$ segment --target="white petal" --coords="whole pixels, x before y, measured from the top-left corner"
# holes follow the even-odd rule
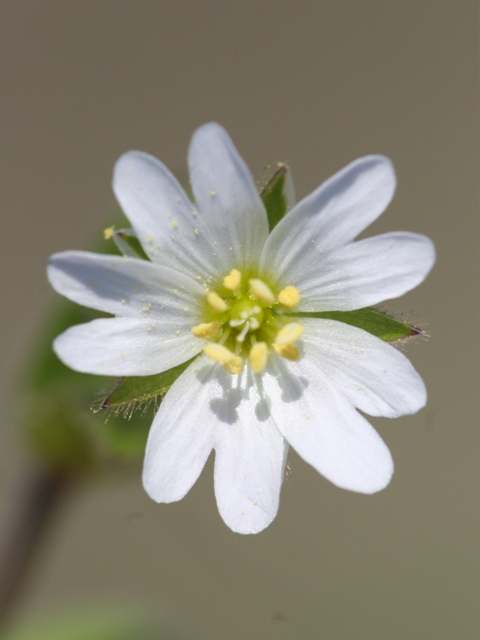
[[[342,488],[364,493],[374,493],[384,488],[389,482],[393,473],[393,463],[389,450],[371,425],[343,398],[329,382],[317,377],[317,367],[312,367],[306,357],[294,365],[278,357],[271,360],[270,369],[275,375],[264,375],[265,389],[272,402],[272,415],[280,431],[301,457],[334,484]]]
[[[239,533],[255,533],[266,527],[276,515],[286,453],[285,442],[273,424],[267,404],[262,401],[251,379],[241,378],[228,374],[218,365],[211,365],[202,357],[189,367],[175,383],[165,398],[154,421],[148,442],[144,468],[144,486],[151,497],[158,502],[168,502],[181,499],[197,479],[212,447],[216,448],[215,471],[215,491],[220,514],[228,526]]]
[[[309,196],[297,204],[274,229],[267,240],[262,255],[261,268],[264,272],[290,284],[295,284],[305,272],[309,273],[317,268],[319,259],[327,253],[340,247],[351,241],[383,212],[390,202],[395,189],[396,181],[392,164],[387,158],[380,156],[368,156],[352,163],[328,180]]]
[[[189,199],[176,179],[160,161],[146,153],[131,151],[121,156],[114,167],[113,188],[120,205],[130,221],[146,253],[154,262],[176,269],[189,275],[195,279],[218,275],[215,270],[214,249],[210,242],[209,235],[205,234],[197,208]]]
[[[214,367],[210,365],[207,372],[202,365],[197,364],[200,360],[194,362],[176,381],[166,395],[154,419],[148,439],[143,472],[143,482],[145,489],[152,499],[158,502],[170,502],[182,499],[198,478],[213,447],[214,441],[213,431],[215,423],[214,415],[208,407],[215,390],[215,385],[206,382]]]
[[[210,244],[215,247],[214,256],[217,274],[229,272],[232,267],[240,269],[257,265],[263,246],[268,234],[268,223],[265,209],[247,167],[238,153],[225,130],[214,122],[200,127],[193,136],[189,151],[189,167],[192,187],[196,202],[199,208],[199,230],[208,237]]]
[[[191,358],[199,352],[199,342],[191,333],[191,323],[186,316],[178,319],[171,315],[160,318],[149,317],[139,318],[134,317],[99,319],[86,324],[74,326],[56,338],[53,345],[55,353],[66,365],[77,371],[99,375],[118,376],[138,376],[155,374],[169,369]]]
[[[304,339],[305,359],[315,386],[322,379],[324,385],[330,384],[352,404],[364,412],[376,416],[395,417],[416,412],[426,404],[427,393],[422,379],[405,355],[392,346],[363,330],[338,321],[304,318],[301,322],[305,328]],[[304,362],[297,364],[299,373],[304,370]]]
[[[258,533],[270,524],[275,517],[277,512],[287,450],[285,442],[272,420],[268,402],[262,398],[251,378],[247,383],[247,375],[244,371],[242,388],[234,385],[233,378],[228,374],[224,375],[223,394],[211,402],[221,422],[216,429],[215,488],[215,492],[219,511],[224,521],[233,531],[244,534]]]
[[[306,311],[353,310],[377,304],[385,300],[399,297],[423,281],[435,262],[435,249],[430,239],[422,235],[405,232],[397,232],[377,236],[349,244],[335,252],[319,258],[316,264],[310,264],[294,283],[303,296],[297,310]]]
[[[166,318],[182,320],[187,316],[195,323],[198,319],[201,301],[205,295],[203,288],[190,278],[170,268],[157,265],[143,260],[75,251],[69,251],[52,255],[47,271],[50,282],[56,291],[78,304],[120,316],[133,316],[143,318],[147,309],[150,317],[154,315]]]

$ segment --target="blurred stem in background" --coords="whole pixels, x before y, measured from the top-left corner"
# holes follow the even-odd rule
[[[54,471],[30,469],[23,480],[23,486],[19,487],[15,505],[8,519],[8,527],[0,556],[0,633],[4,632],[7,627],[14,612],[14,606],[25,582],[30,567],[49,524],[57,509],[73,485],[73,478],[67,474]]]
[[[139,467],[152,417],[144,412],[129,413],[128,420],[110,411],[98,411],[102,399],[117,381],[74,372],[61,363],[52,350],[53,339],[70,326],[86,322],[102,315],[57,298],[43,330],[37,337],[20,382],[17,403],[18,430],[21,443],[28,453],[22,478],[10,494],[11,503],[8,516],[2,527],[0,554],[0,634],[2,638],[13,619],[16,606],[28,581],[29,570],[33,565],[43,539],[58,511],[79,484],[86,481],[93,482],[119,472],[125,473]],[[103,253],[117,253],[114,243],[103,240],[94,249]]]

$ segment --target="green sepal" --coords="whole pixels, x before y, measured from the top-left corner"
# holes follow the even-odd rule
[[[133,403],[144,403],[152,400],[161,401],[166,393],[176,380],[198,356],[195,357],[179,365],[161,373],[149,376],[134,376],[126,378],[120,378],[114,388],[106,397],[101,404],[101,408],[127,408],[131,407]]]
[[[269,228],[270,232],[287,213],[292,204],[293,194],[293,185],[289,171],[290,171],[287,165],[280,163],[275,172],[262,189],[260,195],[267,212]]]
[[[117,247],[124,256],[138,258],[145,260],[149,260],[140,242],[132,229],[120,229],[113,231],[113,239]]]
[[[289,317],[306,318],[315,318],[336,320],[364,330],[379,338],[384,341],[391,342],[401,339],[418,335],[422,333],[422,330],[400,320],[394,318],[386,313],[374,308],[364,308],[359,310],[344,312],[340,311],[324,312],[304,312],[288,313]]]

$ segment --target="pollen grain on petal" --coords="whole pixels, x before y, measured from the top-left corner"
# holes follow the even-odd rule
[[[301,297],[300,293],[296,287],[291,285],[284,288],[279,294],[279,302],[283,304],[288,307],[293,308],[299,304]]]
[[[249,281],[251,293],[259,300],[267,304],[275,304],[275,297],[274,295],[266,283],[259,279],[250,279]]]
[[[214,310],[218,312],[222,312],[226,311],[228,307],[226,303],[216,292],[213,291],[208,293],[207,297],[207,301]]]
[[[232,291],[236,291],[240,288],[241,282],[241,273],[238,269],[234,269],[223,279],[223,283],[226,288]]]
[[[253,370],[256,374],[263,372],[267,364],[268,358],[268,348],[266,342],[256,342],[252,347],[249,353],[249,358],[250,364]]]
[[[218,321],[214,321],[209,323],[202,323],[193,327],[191,331],[194,336],[200,338],[210,338],[216,335],[219,330],[221,325]]]
[[[112,239],[115,233],[115,226],[112,226],[105,228],[103,232],[104,238],[106,240]]]

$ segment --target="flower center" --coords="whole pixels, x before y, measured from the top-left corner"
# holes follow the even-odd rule
[[[259,329],[264,319],[264,313],[261,306],[253,300],[243,299],[234,304],[231,310],[230,315],[229,326],[240,331],[236,337],[237,342],[244,342],[246,334],[249,332],[253,332]]]
[[[268,284],[259,278],[248,277],[234,268],[214,290],[208,292],[205,298],[204,317],[205,321],[193,327],[192,332],[194,336],[208,341],[203,352],[215,362],[220,362],[229,373],[237,374],[242,371],[245,359],[249,360],[252,370],[256,373],[261,373],[267,365],[269,354],[273,350],[281,356],[294,361],[300,357],[300,350],[294,345],[300,338],[304,330],[302,325],[288,317],[288,312],[299,304],[301,296],[297,288],[291,285],[285,287],[277,292],[279,288]]]

